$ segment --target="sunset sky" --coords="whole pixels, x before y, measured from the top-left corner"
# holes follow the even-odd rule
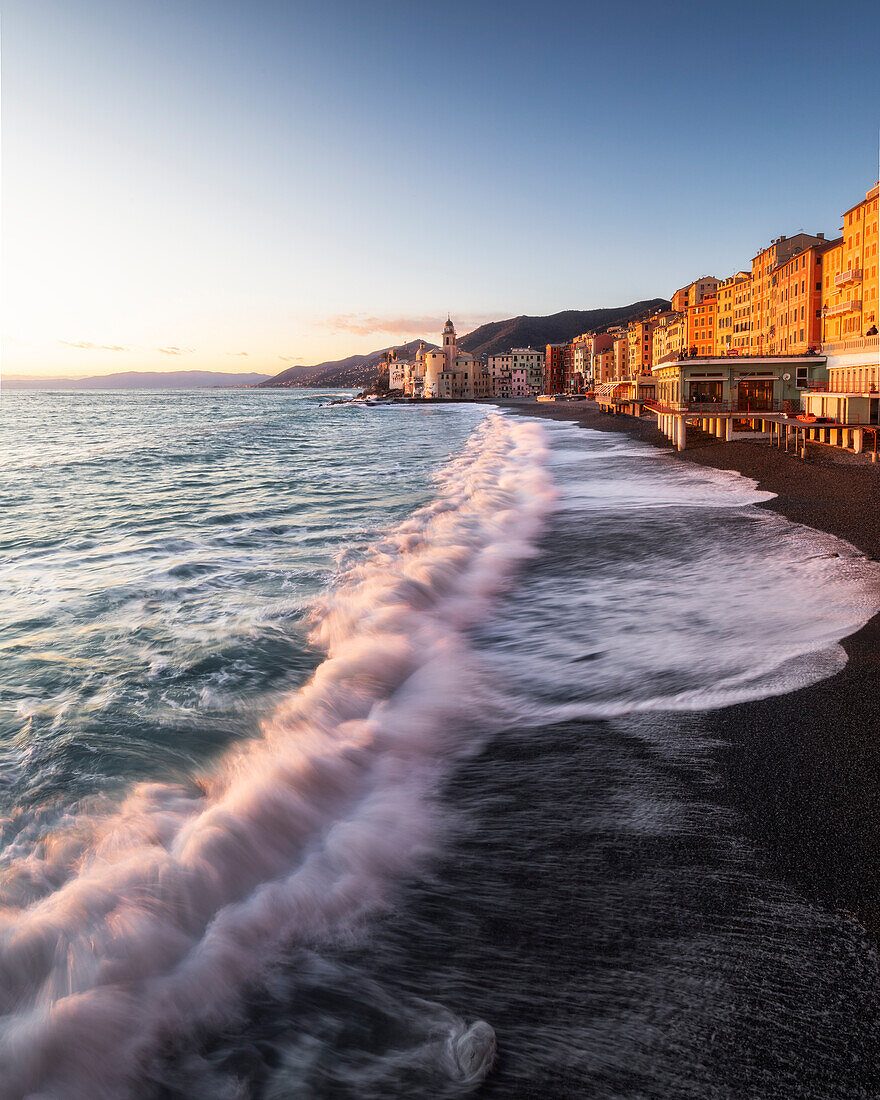
[[[858,201],[877,178],[880,101],[876,2],[648,3],[471,3],[172,0],[7,0],[2,14],[4,373],[80,375],[146,369],[277,370],[372,349],[418,335],[433,337],[450,310],[460,331],[496,317],[625,303],[664,294],[700,274],[730,275],[773,237],[803,230],[835,235],[842,210]]]

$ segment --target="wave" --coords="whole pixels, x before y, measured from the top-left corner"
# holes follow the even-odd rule
[[[261,738],[225,757],[210,773],[185,784],[147,783],[134,787],[117,807],[81,806],[38,843],[7,851],[0,887],[0,1075],[4,1097],[118,1098],[135,1094],[159,1052],[231,1021],[246,989],[272,961],[296,948],[315,950],[356,934],[366,920],[392,905],[397,882],[418,869],[438,845],[439,825],[431,809],[432,793],[452,756],[468,749],[467,708],[479,702],[483,688],[466,632],[483,619],[522,561],[531,555],[554,498],[541,425],[491,415],[438,475],[435,498],[369,547],[348,553],[333,584],[312,608],[312,641],[327,653],[311,680],[265,721]],[[486,1075],[495,1049],[490,1027],[453,1027],[438,1056],[450,1075],[469,1088]]]

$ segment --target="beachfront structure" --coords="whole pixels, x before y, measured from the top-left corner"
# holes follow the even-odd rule
[[[733,357],[689,358],[655,365],[653,375],[657,384],[657,402],[676,411],[695,409],[733,413],[778,412],[799,410],[804,395],[812,389],[827,384],[828,373],[825,357],[821,355],[790,357],[751,357],[744,359]]]
[[[544,373],[544,352],[530,348],[514,348],[507,352],[488,356],[487,367],[490,379],[491,395],[499,398],[510,397],[533,396],[541,392]]]

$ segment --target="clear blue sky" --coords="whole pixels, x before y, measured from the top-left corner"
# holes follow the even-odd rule
[[[471,3],[154,0],[7,0],[3,14],[5,372],[66,374],[190,367],[274,372],[288,365],[364,351],[418,334],[432,335],[449,309],[462,330],[487,318],[616,304],[664,294],[703,272],[724,276],[743,266],[773,236],[801,231],[836,233],[841,212],[860,199],[877,178],[880,75],[877,3],[752,2],[738,3]]]

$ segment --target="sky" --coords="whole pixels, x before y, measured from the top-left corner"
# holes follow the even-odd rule
[[[877,180],[880,103],[876,0],[720,3],[628,0],[564,3],[301,0],[5,0],[2,18],[3,373],[78,376],[133,370],[201,369],[266,373],[372,350],[418,336],[435,339],[449,311],[460,332],[497,318],[617,305],[669,294],[702,273],[726,277],[775,237],[804,230],[835,235],[843,213]]]

